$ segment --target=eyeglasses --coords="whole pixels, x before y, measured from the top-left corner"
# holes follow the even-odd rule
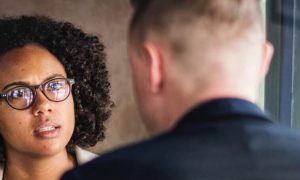
[[[36,97],[36,93],[37,95],[36,89],[39,88],[46,97],[49,100],[55,102],[61,102],[65,100],[69,97],[71,90],[72,86],[75,82],[75,80],[73,79],[61,78],[55,78],[47,81],[39,85],[30,86],[24,85],[18,85],[1,93],[0,94],[0,99],[5,99],[9,106],[10,106],[15,109],[20,110],[24,110],[30,107],[34,104]]]

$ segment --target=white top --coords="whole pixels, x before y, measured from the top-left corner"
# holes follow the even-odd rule
[[[80,165],[85,163],[97,157],[98,155],[91,152],[85,150],[77,146],[75,148],[76,159],[78,164]],[[4,179],[3,178],[3,171],[4,169],[2,164],[0,167],[0,180]]]

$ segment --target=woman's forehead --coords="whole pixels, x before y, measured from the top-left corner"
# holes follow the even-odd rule
[[[16,48],[9,51],[0,57],[0,90],[7,84],[16,81],[23,81],[29,84],[33,83],[39,83],[44,79],[55,74],[59,74],[66,77],[66,73],[64,67],[57,58],[46,49],[42,47],[35,45],[27,45],[21,48]]]

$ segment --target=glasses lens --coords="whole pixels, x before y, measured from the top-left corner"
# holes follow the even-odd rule
[[[17,109],[24,109],[30,106],[33,101],[34,97],[33,91],[30,88],[26,87],[17,87],[12,89],[7,92],[7,101],[9,105]]]
[[[55,79],[46,83],[43,87],[44,92],[45,94],[50,100],[58,102],[61,101],[65,100],[69,95],[70,93],[70,85],[67,79]]]

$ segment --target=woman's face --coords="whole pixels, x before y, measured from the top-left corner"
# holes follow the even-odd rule
[[[36,92],[36,98],[33,104],[30,108],[23,110],[16,110],[9,106],[4,99],[0,100],[0,132],[4,140],[7,153],[17,153],[36,157],[54,155],[65,150],[65,148],[71,137],[74,129],[75,120],[74,111],[74,104],[72,95],[62,102],[57,102],[49,101],[43,93],[37,87]],[[28,85],[38,85],[43,83],[52,78],[59,77],[67,77],[63,66],[54,55],[53,55],[47,50],[37,45],[26,45],[25,47],[13,49],[0,57],[0,93],[4,90],[9,89],[15,85],[10,86],[10,84],[19,83],[24,83]]]

